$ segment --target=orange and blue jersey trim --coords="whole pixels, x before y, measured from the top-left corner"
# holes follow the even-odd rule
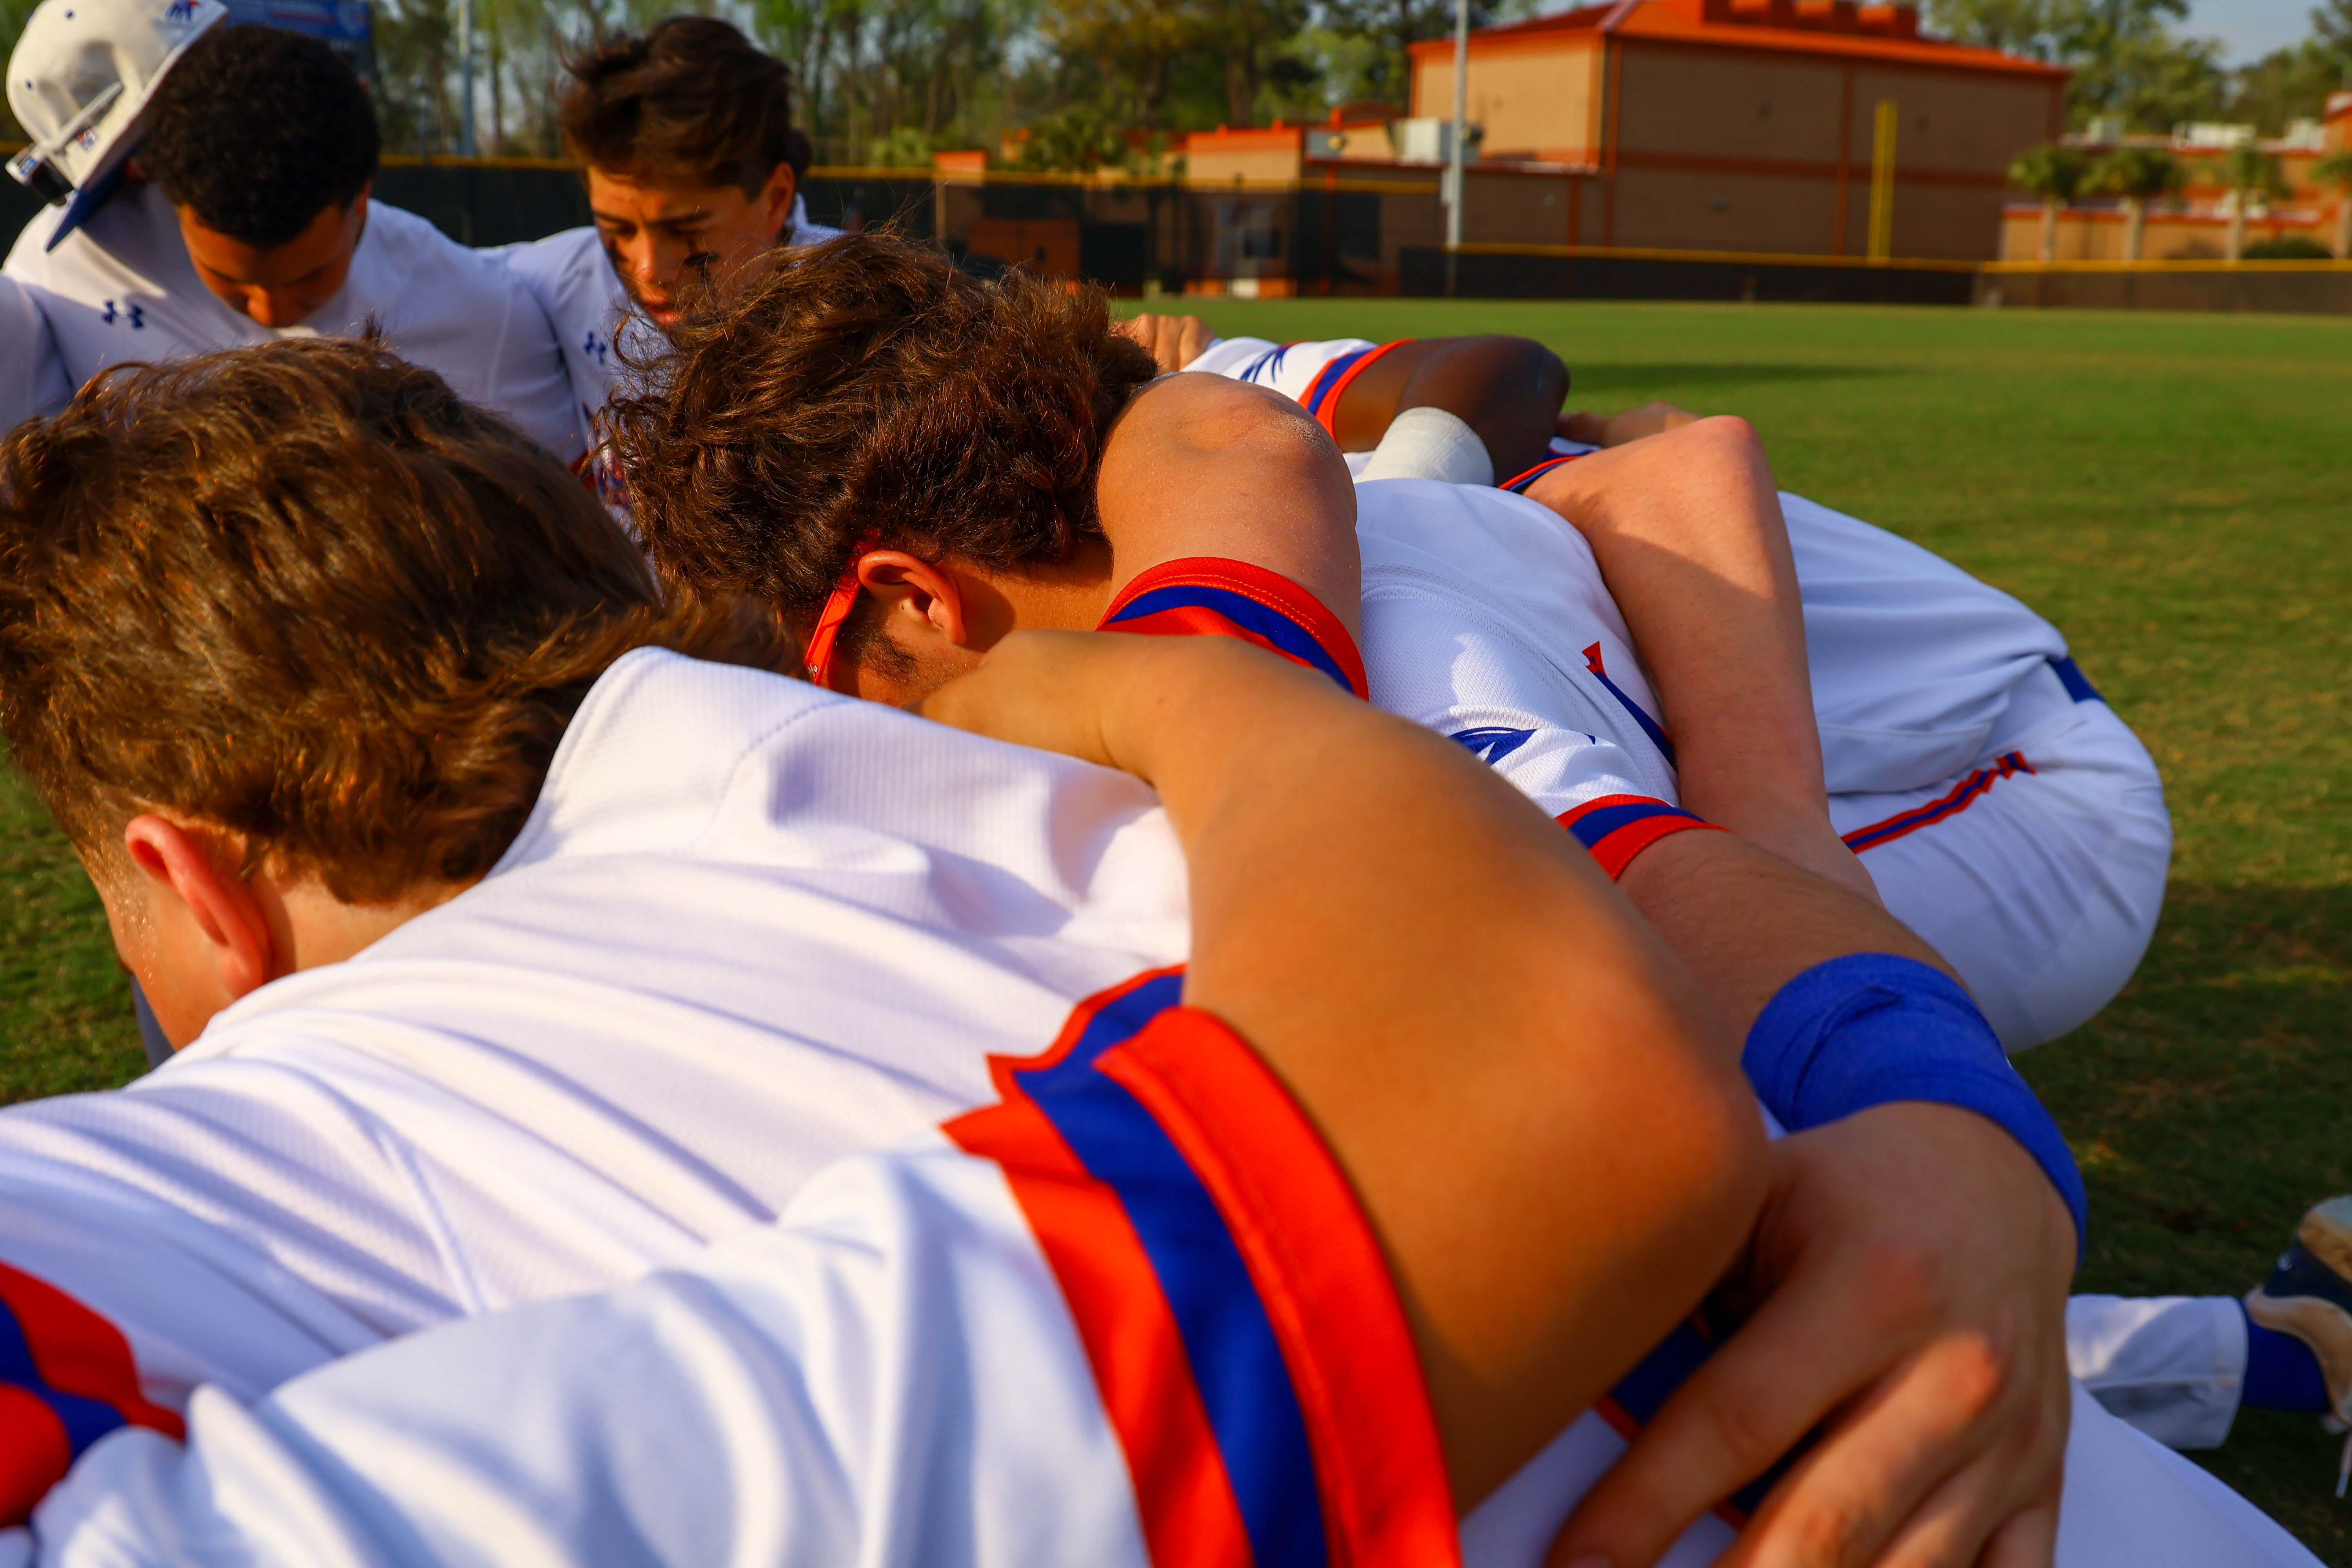
[[[43,1497],[92,1443],[125,1426],[142,1426],[180,1440],[185,1434],[180,1416],[144,1399],[129,1344],[112,1323],[66,1294],[31,1276],[0,1264],[0,1526],[22,1524]]]
[[[1614,794],[1588,800],[1554,818],[1580,842],[1612,879],[1618,879],[1636,856],[1664,837],[1688,830],[1725,830],[1689,812],[1654,797]]]
[[[990,1061],[1002,1102],[949,1121],[945,1133],[967,1152],[998,1163],[1069,1304],[1107,1412],[1128,1460],[1147,1549],[1155,1568],[1400,1568],[1459,1564],[1454,1516],[1436,1429],[1407,1323],[1374,1236],[1349,1186],[1303,1112],[1254,1051],[1214,1016],[1181,1006],[1181,971],[1152,971],[1078,1005],[1053,1049],[1039,1058]]]
[[[1722,1337],[1703,1309],[1679,1325],[1595,1405],[1595,1412],[1630,1443],[1656,1415],[1671,1395],[1693,1375],[1717,1347]],[[1714,1512],[1735,1529],[1743,1528],[1773,1488],[1811,1445],[1809,1437],[1759,1477],[1714,1506]]]
[[[1971,772],[1945,795],[1933,801],[1843,835],[1843,843],[1855,853],[1864,852],[1957,816],[1982,798],[1999,780],[2038,772],[2019,752],[2001,753],[1990,765]]]
[[[1301,405],[1328,434],[1337,437],[1335,423],[1339,402],[1352,382],[1387,353],[1414,340],[1399,340],[1339,355],[1326,364],[1318,374],[1299,399]]]
[[[1586,453],[1574,453],[1547,458],[1509,479],[1501,482],[1496,488],[1515,493],[1523,493],[1540,477],[1557,468],[1591,454]]]
[[[1354,639],[1334,614],[1305,588],[1270,570],[1223,558],[1202,557],[1171,561],[1147,569],[1124,586],[1105,615],[1097,629],[1158,635],[1207,635],[1237,637],[1326,675],[1359,698],[1369,698],[1368,676]]]

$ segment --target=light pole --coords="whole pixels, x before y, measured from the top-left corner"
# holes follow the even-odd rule
[[[1453,111],[1446,184],[1445,292],[1449,298],[1456,293],[1458,251],[1462,239],[1462,216],[1465,193],[1464,175],[1466,121],[1466,48],[1468,26],[1468,0],[1455,0]]]

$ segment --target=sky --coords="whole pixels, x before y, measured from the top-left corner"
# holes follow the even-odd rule
[[[2308,17],[2314,0],[2192,0],[2190,16],[2179,30],[2191,36],[2218,37],[2225,44],[2227,63],[2242,64],[2305,38],[2311,32]]]

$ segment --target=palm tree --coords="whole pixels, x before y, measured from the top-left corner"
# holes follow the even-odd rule
[[[2147,201],[2179,191],[2186,183],[2186,169],[2168,153],[2156,147],[2117,147],[2100,159],[2089,172],[2088,182],[2093,189],[2122,198],[2126,214],[2124,259],[2135,263],[2142,258]]]
[[[2041,259],[2046,263],[2055,260],[2058,209],[2081,191],[2087,168],[2081,153],[2062,145],[2047,144],[2033,148],[2016,158],[2007,174],[2012,184],[2042,198],[2043,207],[2041,238]]]
[[[2232,262],[2242,259],[2245,247],[2248,212],[2255,198],[2286,194],[2277,160],[2249,141],[2229,148],[2221,165],[2221,174],[2232,195],[2226,258]]]
[[[2312,176],[2315,184],[2336,185],[2340,197],[2336,218],[2335,253],[2339,259],[2352,260],[2352,151],[2338,151],[2325,157],[2314,167]]]

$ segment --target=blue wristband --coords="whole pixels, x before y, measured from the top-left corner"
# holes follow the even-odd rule
[[[2074,1216],[2079,1243],[2086,1231],[2086,1194],[2079,1170],[2054,1121],[2010,1063],[1988,1021],[1967,994],[1947,975],[1917,961],[1885,953],[1861,953],[1833,959],[1802,973],[1784,985],[1759,1015],[1746,1042],[1742,1065],[1759,1098],[1790,1131],[1817,1127],[1871,1107],[1898,1101],[1926,1101],[1974,1110],[2007,1131],[2042,1168]]]

